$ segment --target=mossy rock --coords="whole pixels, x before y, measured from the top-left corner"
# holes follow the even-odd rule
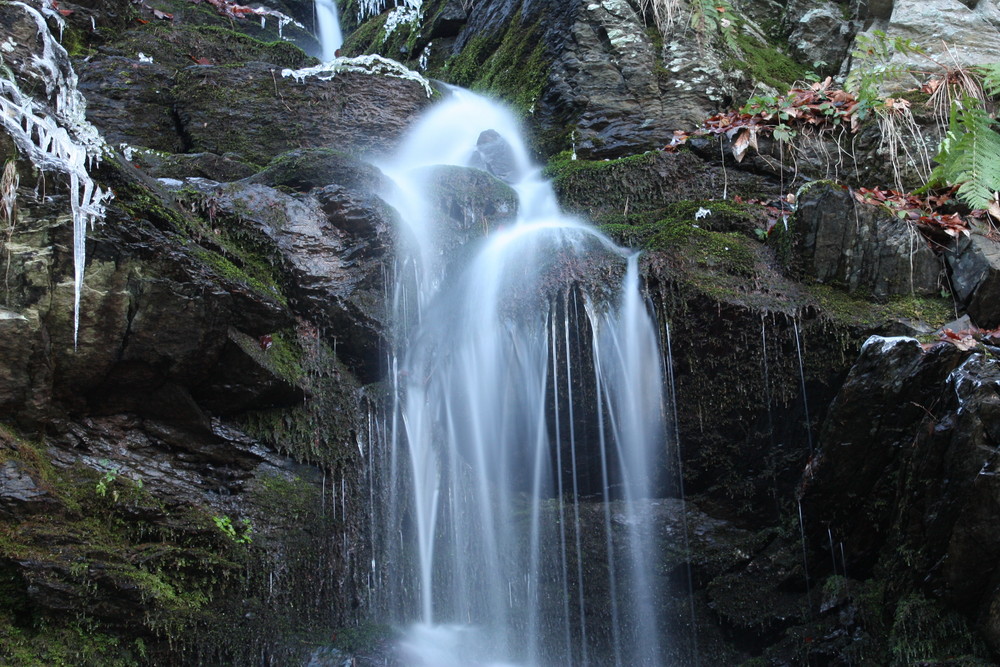
[[[332,148],[321,147],[289,151],[277,156],[262,170],[250,179],[250,183],[260,183],[276,188],[285,187],[304,192],[333,183],[345,187],[359,190],[363,192],[378,189],[383,179],[382,175],[376,167],[353,156]]]
[[[469,39],[460,52],[446,62],[440,70],[430,74],[457,85],[490,94],[511,104],[517,112],[523,116],[530,115],[545,86],[552,56],[547,53],[541,19],[526,24],[519,12],[510,19],[503,33],[478,34]]]
[[[809,72],[807,68],[794,60],[773,45],[763,42],[744,32],[737,31],[735,39],[740,51],[741,58],[731,58],[723,62],[723,68],[742,71],[751,82],[763,84],[774,89],[780,94],[786,93],[795,83],[804,81]]]
[[[764,177],[739,170],[725,170],[686,150],[675,153],[654,151],[611,160],[574,160],[571,153],[561,153],[553,157],[545,167],[545,175],[551,179],[561,204],[568,212],[585,216],[600,224],[622,224],[631,215],[664,209],[678,202],[691,201],[725,201],[722,197],[777,198],[779,187]]]
[[[182,67],[194,64],[199,59],[204,59],[214,65],[231,65],[254,61],[265,62],[284,68],[299,68],[317,62],[295,44],[283,40],[265,41],[231,28],[228,22],[223,25],[168,24],[151,22],[123,33],[113,47],[128,57],[135,57],[140,52],[152,57],[155,62],[173,67]]]

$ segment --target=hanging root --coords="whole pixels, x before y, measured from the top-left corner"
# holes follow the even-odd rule
[[[673,25],[677,19],[682,0],[640,0],[640,12],[644,16],[652,12],[655,25],[661,33],[666,33]]]
[[[888,155],[893,170],[894,186],[898,192],[906,192],[901,171],[904,164],[912,165],[921,181],[926,183],[930,178],[932,169],[930,156],[924,136],[914,119],[908,102],[903,99],[886,99],[886,104],[878,110],[877,117],[881,138],[879,149]],[[910,144],[912,139],[912,151]]]

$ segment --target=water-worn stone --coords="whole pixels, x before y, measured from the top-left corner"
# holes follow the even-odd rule
[[[471,158],[469,166],[487,171],[504,182],[512,183],[519,174],[515,156],[509,143],[496,130],[487,130],[481,133],[477,142],[476,151]]]
[[[15,460],[8,460],[0,465],[0,511],[12,518],[23,518],[27,515],[46,511],[56,504],[47,491],[39,486],[22,464]]]
[[[819,74],[834,75],[839,71],[843,62],[847,55],[858,26],[855,22],[849,19],[847,7],[829,0],[819,3],[806,0],[795,0],[788,3],[789,18],[793,21],[788,39],[792,53],[799,61],[813,66]]]
[[[969,236],[959,239],[953,248],[948,249],[944,255],[951,272],[950,281],[956,297],[964,306],[975,323],[982,328],[994,328],[1000,325],[1000,243],[977,230]]]
[[[863,290],[879,298],[897,295],[935,295],[941,290],[941,262],[917,230],[896,218],[880,207],[858,203],[850,192],[842,187],[826,184],[818,184],[804,190],[800,196],[794,222],[793,241],[796,266],[804,275],[821,282],[842,284],[850,291]]]
[[[978,625],[995,651],[1000,645],[995,591],[981,583],[997,576],[1000,542],[996,535],[994,510],[1000,497],[992,445],[998,441],[1000,369],[991,352],[980,348],[967,351],[943,342],[925,352],[916,340],[873,338],[866,344],[835,402],[822,434],[821,447],[803,477],[802,498],[807,526],[819,544],[842,540],[851,547],[846,569],[867,573],[875,562],[889,570],[903,563],[934,599],[942,601]]]

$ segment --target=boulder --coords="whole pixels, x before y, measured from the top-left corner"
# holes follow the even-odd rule
[[[842,539],[850,548],[844,567],[853,572],[869,572],[877,561],[885,572],[906,565],[895,577],[912,580],[931,597],[977,624],[994,651],[1000,648],[999,621],[994,587],[981,585],[999,576],[1000,542],[996,535],[993,510],[1000,498],[1000,489],[991,444],[998,439],[1000,368],[990,350],[980,345],[968,351],[944,342],[925,351],[915,339],[870,338],[835,401],[822,433],[819,451],[806,470],[801,491],[807,529],[817,545]]]
[[[288,278],[288,295],[298,311],[323,326],[327,335],[338,340],[338,354],[370,382],[377,376],[386,327],[384,269],[387,248],[392,248],[393,220],[391,211],[371,194],[335,185],[322,188],[313,196],[291,194],[251,181],[224,184],[193,178],[184,186],[199,191],[203,206],[211,206],[220,223],[273,248],[273,259]]]
[[[819,3],[800,0],[789,2],[788,12],[790,25],[788,40],[792,53],[799,61],[814,67],[818,73],[825,75],[836,75],[847,55],[858,27],[857,23],[849,18],[848,10],[842,4],[829,0]]]
[[[519,176],[516,159],[509,143],[496,130],[486,130],[480,134],[477,143],[476,151],[471,158],[469,166],[487,171],[497,178],[507,183],[514,183]]]
[[[975,324],[983,328],[994,328],[1000,325],[1000,243],[977,230],[969,236],[959,239],[956,244],[945,253],[945,258],[949,266],[951,285],[957,299],[962,303]]]
[[[857,202],[851,192],[839,186],[828,184],[817,184],[801,190],[793,225],[793,261],[802,275],[820,282],[843,285],[850,292],[862,290],[877,298],[899,295],[936,295],[942,288],[941,263],[917,229],[900,220],[882,208]]]
[[[950,67],[965,67],[996,62],[996,45],[1000,37],[1000,6],[993,0],[894,0],[890,3],[881,2],[873,20],[866,27],[866,33],[879,29],[886,34],[886,40],[906,39],[926,50],[929,57]],[[929,60],[915,53],[904,54],[896,52],[891,63],[917,73],[935,67]],[[913,76],[906,75],[891,83],[898,87],[906,88],[921,83]],[[886,17],[886,5],[891,6],[891,13]]]

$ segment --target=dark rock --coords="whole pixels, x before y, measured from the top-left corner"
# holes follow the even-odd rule
[[[475,169],[451,166],[438,166],[422,169],[423,184],[431,191],[434,210],[433,217],[436,221],[434,233],[438,236],[438,243],[446,256],[460,247],[468,244],[475,238],[484,237],[504,223],[510,223],[517,217],[518,197],[510,187],[492,175]]]
[[[869,572],[876,561],[884,568],[899,567],[905,559],[907,575],[898,577],[927,592],[933,598],[976,622],[995,651],[1000,645],[1000,637],[995,633],[997,608],[992,589],[984,589],[980,582],[997,576],[1000,543],[992,527],[992,511],[1000,497],[991,444],[998,440],[1000,368],[990,354],[942,343],[925,352],[914,339],[872,339],[867,344],[833,405],[822,435],[820,452],[807,469],[802,490],[807,527],[811,522],[818,542],[826,539],[826,525],[834,538],[852,546],[848,566],[856,573]],[[978,576],[969,577],[970,567]]]
[[[829,0],[819,3],[802,0],[796,0],[789,3],[787,19],[791,24],[791,31],[788,37],[788,42],[793,53],[799,61],[810,65],[821,63],[815,70],[823,75],[837,75],[847,55],[859,26],[847,16],[844,6]]]
[[[467,20],[468,16],[460,0],[447,0],[446,4],[433,19],[430,25],[430,29],[428,35],[431,40],[453,37],[457,36]]]
[[[157,63],[145,63],[133,58],[112,56],[94,59],[80,70],[80,90],[87,96],[87,119],[100,129],[106,140],[113,145],[130,144],[170,153],[180,153],[188,150],[187,141],[179,129],[174,114],[170,90],[173,84],[174,70],[168,66]]]
[[[941,290],[941,263],[916,229],[894,217],[879,207],[857,203],[851,193],[844,188],[827,184],[819,184],[808,188],[800,196],[794,222],[794,262],[803,275],[821,282],[844,285],[849,291],[863,290],[878,298],[904,294],[935,295]]]
[[[283,270],[290,279],[290,295],[298,310],[324,326],[327,334],[338,339],[338,353],[368,381],[377,377],[385,331],[385,291],[383,267],[386,249],[392,247],[393,219],[390,210],[370,193],[333,185],[317,190],[317,196],[293,196],[254,182],[224,184],[190,181],[188,187],[197,187],[220,215],[229,216],[239,225],[273,244]]]
[[[177,74],[173,90],[181,131],[188,139],[188,151],[233,154],[252,164],[265,165],[276,155],[296,148],[327,147],[354,154],[383,154],[392,149],[418,113],[430,103],[427,93],[419,83],[402,79],[354,72],[342,72],[326,82],[312,77],[302,82],[283,76],[279,68],[262,63],[250,63],[237,67],[188,67]]]
[[[338,150],[325,148],[318,148],[294,150],[277,156],[261,171],[250,179],[249,183],[258,183],[277,188],[283,186],[303,192],[333,184],[361,192],[372,193],[381,191],[384,186],[384,177],[376,167],[353,156]]]
[[[23,464],[15,460],[8,460],[0,464],[0,510],[7,518],[18,519],[23,519],[30,515],[49,511],[57,504],[47,491],[39,487]]]
[[[737,170],[728,171],[688,151],[673,153],[653,151],[642,155],[611,161],[563,161],[550,165],[549,172],[561,204],[566,211],[601,222],[611,216],[619,216],[625,213],[655,210],[680,201],[722,199],[724,194],[757,197],[778,198],[780,185],[764,176]],[[712,155],[717,156],[717,146]]]
[[[197,177],[226,182],[238,180],[249,177],[256,173],[256,169],[239,160],[234,154],[218,155],[210,153],[164,154],[152,151],[137,150],[133,152],[132,162],[142,171],[155,178],[183,179],[189,177]]]
[[[945,329],[949,329],[954,332],[957,332],[975,329],[975,325],[971,318],[967,313],[957,319],[944,324],[938,331],[939,333],[944,331]]]
[[[964,306],[975,323],[982,328],[992,328],[1000,326],[1000,243],[979,232],[974,232],[968,237],[959,238],[953,249],[946,251],[945,258],[949,266],[951,285],[956,297]]]

